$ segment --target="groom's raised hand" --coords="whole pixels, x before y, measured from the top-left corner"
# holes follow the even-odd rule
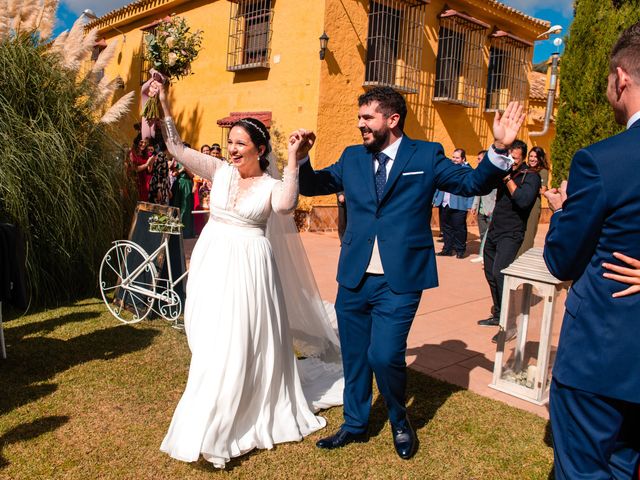
[[[494,143],[495,148],[502,149],[508,149],[516,138],[519,131],[525,119],[526,115],[523,111],[523,105],[514,101],[509,103],[507,107],[503,113],[496,112],[493,123]]]

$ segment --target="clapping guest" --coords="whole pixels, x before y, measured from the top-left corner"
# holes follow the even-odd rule
[[[136,145],[135,140],[133,146],[129,153],[129,163],[131,171],[135,173],[138,189],[138,197],[139,201],[148,201],[149,195],[149,185],[151,177],[151,173],[154,157],[152,154],[150,157],[147,148],[149,145],[149,139],[145,138],[139,140]]]
[[[517,255],[520,255],[533,247],[538,228],[539,221],[541,213],[541,197],[548,188],[549,171],[545,151],[540,147],[534,146],[529,153],[528,158],[528,169],[538,173],[541,179],[541,186],[539,194],[537,197],[528,219],[524,240]]]
[[[169,199],[170,184],[169,183],[169,167],[168,154],[164,142],[159,142],[156,147],[158,151],[156,158],[153,164],[151,178],[149,186],[149,202],[161,205],[168,205]]]

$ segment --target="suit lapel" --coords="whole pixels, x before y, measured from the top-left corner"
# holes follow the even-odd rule
[[[373,201],[377,203],[377,198],[375,189],[374,166],[372,155],[363,148],[359,159],[360,167],[367,189],[372,197]]]
[[[404,169],[407,163],[416,151],[416,143],[405,135],[402,139],[399,148],[388,177],[380,204],[382,204],[397,181]],[[375,197],[375,188],[374,190],[374,199]]]

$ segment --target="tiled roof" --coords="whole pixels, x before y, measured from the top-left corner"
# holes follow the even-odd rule
[[[496,0],[484,0],[487,4],[495,8],[499,11],[504,11],[513,14],[517,15],[530,22],[540,27],[549,28],[551,24],[549,21],[545,21],[526,14],[517,9],[504,4]]]
[[[528,73],[528,78],[530,85],[530,91],[529,98],[533,100],[546,100],[547,96],[546,81],[546,75],[542,73],[532,71]]]
[[[146,6],[155,7],[172,3],[176,0],[137,0],[117,9],[111,11],[87,24],[88,29],[109,24],[111,20],[115,20],[122,17],[127,13],[138,13],[144,10]],[[518,16],[527,21],[541,28],[549,28],[550,22],[535,18],[496,0],[482,0],[489,6],[494,8],[499,12],[507,12],[510,14]]]

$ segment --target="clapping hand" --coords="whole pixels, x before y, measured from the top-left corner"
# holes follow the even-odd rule
[[[526,116],[523,112],[523,105],[518,102],[512,101],[508,105],[505,111],[501,114],[497,111],[494,117],[493,130],[495,142],[494,143],[495,147],[502,149],[508,148],[516,138]]]
[[[623,283],[631,285],[624,290],[619,291],[612,294],[613,297],[621,297],[631,295],[640,292],[640,261],[631,257],[625,255],[615,251],[613,254],[616,259],[620,260],[630,266],[631,268],[616,265],[609,263],[603,263],[602,266],[606,269],[616,273],[611,273],[607,272],[603,273],[603,277]]]
[[[562,208],[562,204],[563,205],[567,198],[567,182],[566,180],[561,183],[560,188],[553,188],[548,190],[544,192],[544,195],[547,199],[552,212]]]
[[[295,155],[296,161],[300,161],[306,157],[313,146],[316,138],[315,134],[311,131],[303,129],[298,129],[289,135],[288,150],[290,155]]]

